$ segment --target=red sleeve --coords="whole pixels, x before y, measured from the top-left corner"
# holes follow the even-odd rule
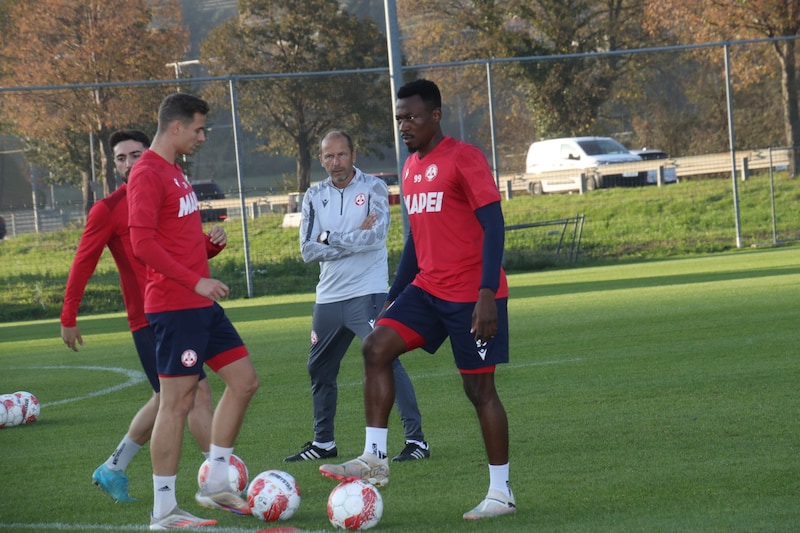
[[[98,202],[90,210],[85,228],[80,240],[78,247],[67,281],[61,315],[61,324],[65,327],[75,327],[78,311],[87,284],[94,272],[105,247],[113,235],[113,227],[108,209],[103,202]]]
[[[202,277],[184,266],[173,258],[157,241],[155,228],[131,226],[130,230],[131,242],[134,254],[139,259],[159,273],[193,291],[199,281]]]
[[[206,233],[205,238],[207,256],[209,259],[214,257],[220,253],[226,246],[226,244],[219,246],[211,242],[210,238]]]

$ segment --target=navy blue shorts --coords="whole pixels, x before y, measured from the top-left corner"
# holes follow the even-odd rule
[[[204,362],[214,371],[249,355],[241,338],[219,304],[215,303],[209,307],[152,313],[146,315],[157,339],[156,352],[157,369],[159,377],[194,375],[202,375]]]
[[[449,335],[457,369],[466,372],[490,368],[497,364],[509,362],[507,298],[497,298],[498,328],[495,337],[487,343],[482,343],[476,340],[470,331],[475,303],[450,302],[436,297],[414,285],[408,285],[385,312],[377,324],[392,328],[402,336],[406,343],[408,352],[419,347],[430,353],[434,353]]]
[[[133,339],[140,361],[142,367],[154,392],[160,392],[160,385],[157,368],[156,359],[156,340],[155,333],[150,325],[132,332]],[[205,372],[201,370],[200,381],[206,377]]]

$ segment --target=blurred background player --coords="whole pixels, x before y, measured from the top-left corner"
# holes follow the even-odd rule
[[[155,337],[144,315],[145,266],[132,254],[128,226],[127,179],[132,166],[150,145],[148,135],[136,130],[122,130],[111,134],[109,141],[117,171],[123,182],[115,192],[94,204],[88,215],[87,220],[68,278],[61,315],[61,336],[65,344],[74,351],[84,344],[77,322],[77,313],[86,287],[106,246],[110,251],[119,271],[121,288],[129,325],[140,361],[154,392],[133,418],[127,433],[107,460],[94,471],[92,480],[118,502],[136,501],[128,493],[128,480],[125,470],[138,451],[150,438],[158,407],[160,387],[156,370],[155,351]],[[212,411],[211,393],[207,379],[203,379],[196,396],[194,406],[189,417],[189,427],[203,454],[208,457]],[[224,242],[226,236],[220,227],[214,230],[216,242]]]
[[[372,330],[374,322],[386,299],[388,283],[388,256],[386,245],[390,216],[387,186],[380,179],[364,173],[355,167],[356,155],[351,137],[343,131],[331,131],[325,135],[320,144],[320,161],[330,177],[311,188],[304,194],[300,232],[301,255],[306,263],[320,262],[320,273],[312,319],[311,346],[308,360],[314,417],[314,441],[306,443],[300,453],[284,458],[288,462],[337,457],[337,450],[334,438],[334,420],[338,399],[337,378],[342,360],[356,334],[362,341]],[[398,358],[392,365],[396,386],[396,401],[405,429],[405,448],[392,460],[403,461],[429,458],[430,452],[422,431],[421,417],[412,383]]]
[[[497,364],[508,362],[507,282],[501,264],[504,242],[504,223],[499,192],[484,154],[474,146],[444,135],[441,129],[441,95],[435,83],[427,80],[415,80],[398,89],[395,118],[401,137],[411,153],[405,162],[401,178],[403,197],[408,211],[410,230],[385,308],[373,331],[362,344],[364,363],[364,399],[367,426],[364,452],[360,457],[338,465],[322,465],[319,470],[325,475],[337,479],[361,478],[379,486],[388,485],[387,424],[395,389],[392,362],[403,353],[419,347],[433,354],[449,336],[456,365],[461,376],[463,389],[476,411],[488,458],[490,483],[486,498],[462,517],[471,520],[516,513],[517,508],[509,487],[509,436],[507,415],[495,387],[494,373]]]
[[[158,111],[158,129],[152,144],[135,165],[129,179],[129,222],[133,252],[148,266],[145,293],[145,312],[157,338],[157,366],[161,387],[161,398],[150,443],[153,472],[154,503],[150,523],[151,530],[214,525],[217,520],[199,518],[178,508],[175,487],[183,440],[183,429],[205,363],[225,382],[225,389],[213,414],[208,477],[194,497],[201,506],[242,514],[252,514],[248,503],[230,489],[228,482],[229,461],[248,406],[259,385],[258,377],[243,341],[217,301],[230,295],[228,285],[210,277],[207,249],[214,245],[204,233],[196,195],[177,160],[180,155],[191,155],[205,140],[205,125],[210,106],[203,100],[187,93],[172,93],[163,100]]]

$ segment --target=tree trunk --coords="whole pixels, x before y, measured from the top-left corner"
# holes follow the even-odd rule
[[[82,198],[84,214],[87,215],[94,203],[94,193],[92,188],[91,175],[88,171],[81,171],[82,185]]]
[[[109,194],[117,189],[117,181],[115,169],[114,159],[108,144],[110,134],[106,131],[101,131],[97,136],[100,154],[100,167],[103,171],[104,196],[107,197]]]
[[[307,139],[303,138],[298,140],[297,171],[297,180],[298,192],[306,192],[310,186],[311,153],[310,144]]]
[[[774,43],[782,68],[781,79],[782,103],[784,114],[784,123],[786,144],[791,151],[789,161],[789,174],[791,178],[795,178],[800,167],[800,120],[800,111],[798,107],[797,79],[795,71],[795,43],[792,39]]]

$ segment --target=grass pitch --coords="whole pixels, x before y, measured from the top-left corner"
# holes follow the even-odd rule
[[[386,510],[376,532],[579,531],[792,531],[800,522],[800,479],[797,383],[797,326],[800,295],[800,248],[747,251],[699,258],[511,275],[511,363],[500,368],[496,379],[511,423],[511,479],[520,512],[515,516],[467,524],[460,517],[483,497],[488,485],[488,472],[476,418],[461,389],[448,348],[432,357],[419,351],[402,356],[416,387],[432,459],[392,466],[391,484],[382,491]],[[148,522],[152,495],[149,450],[145,447],[129,468],[130,492],[140,500],[131,504],[115,504],[90,482],[91,473],[114,449],[135,410],[149,397],[122,314],[86,317],[79,321],[86,344],[77,355],[62,346],[57,320],[0,324],[0,392],[31,391],[42,401],[41,419],[32,425],[0,430],[0,531],[144,531]],[[312,437],[309,382],[305,367],[313,294],[228,302],[225,306],[252,353],[263,384],[250,409],[235,451],[249,466],[251,477],[268,468],[283,468],[298,479],[303,499],[298,513],[286,523],[273,524],[198,508],[193,501],[201,455],[187,432],[178,481],[178,501],[186,510],[218,519],[221,525],[206,531],[250,532],[285,524],[306,531],[331,531],[324,505],[334,483],[318,474],[318,463],[285,464],[282,460]],[[353,345],[341,370],[337,441],[342,461],[361,453],[364,438],[360,355]],[[395,412],[390,422],[390,455],[402,449],[402,426]],[[219,396],[222,384],[212,376],[212,388]]]

